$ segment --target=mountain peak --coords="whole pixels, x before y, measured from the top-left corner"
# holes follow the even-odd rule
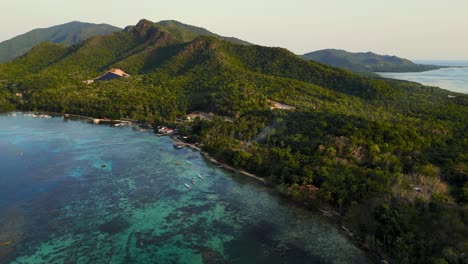
[[[137,28],[146,28],[154,26],[154,23],[146,19],[141,19],[136,25]]]
[[[151,28],[155,27],[155,25],[152,21],[145,19],[140,19],[137,24],[133,26],[133,25],[128,26],[123,30],[127,32],[138,30],[136,31],[146,31]]]
[[[243,45],[252,45],[245,41],[238,39],[230,37],[224,37],[214,33],[204,28],[185,24],[179,21],[173,20],[164,20],[157,22],[153,22],[149,20],[145,19],[141,19],[135,26],[129,26],[124,29],[125,32],[132,32],[137,34],[141,38],[147,39],[156,33],[160,33],[162,32],[170,36],[170,38],[179,42],[187,42],[191,41],[200,36],[210,36],[218,38],[223,39],[230,42]]]

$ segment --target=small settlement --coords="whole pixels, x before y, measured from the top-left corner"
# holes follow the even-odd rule
[[[158,126],[157,129],[158,134],[157,132],[158,137],[159,136],[168,135],[170,135],[177,131],[176,130],[172,128],[170,128],[163,126]]]

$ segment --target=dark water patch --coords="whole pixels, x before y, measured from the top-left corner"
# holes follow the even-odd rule
[[[238,263],[267,263],[271,264],[278,263],[326,263],[323,259],[291,243],[285,243],[274,239],[273,234],[276,228],[268,222],[262,221],[256,225],[250,227],[237,238],[232,241],[228,242],[225,246],[228,250],[227,254]]]
[[[174,236],[174,234],[169,232],[167,232],[160,235],[145,235],[143,242],[148,245],[159,246],[163,246],[170,243]]]
[[[192,248],[202,255],[203,263],[206,264],[216,264],[218,263],[223,264],[232,263],[227,261],[221,253],[209,247],[204,247],[198,246],[194,245],[196,246],[192,246]]]
[[[264,221],[260,221],[256,224],[248,227],[244,232],[243,236],[250,240],[267,241],[272,241],[272,235],[275,229],[275,228],[270,222]]]
[[[185,215],[187,215],[180,212],[176,211],[174,212],[173,212],[169,214],[165,217],[164,218],[165,222],[167,223],[171,223],[181,219]]]
[[[179,211],[182,212],[190,214],[197,214],[208,211],[215,207],[215,204],[209,203],[204,203],[206,204],[198,205],[191,205],[179,208]]]
[[[99,230],[104,233],[112,234],[116,234],[122,232],[130,227],[129,223],[125,218],[118,216],[103,224],[99,225]]]
[[[149,192],[140,192],[133,194],[129,196],[130,203],[132,208],[137,209],[141,209],[145,207],[146,205],[150,205],[155,203],[160,199],[155,193],[151,192],[147,191]]]
[[[184,193],[186,193],[175,189],[167,189],[162,192],[162,195],[167,198],[173,197],[177,197]],[[184,183],[180,183],[181,187],[183,184]],[[187,180],[187,183],[189,183],[189,180]]]
[[[232,233],[234,229],[232,225],[219,220],[215,220],[210,223],[210,227],[213,231],[214,232],[224,233],[227,234]]]

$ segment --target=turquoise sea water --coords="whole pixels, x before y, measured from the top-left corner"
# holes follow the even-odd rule
[[[246,177],[229,173],[205,161],[198,152],[187,149],[175,150],[168,138],[159,138],[148,132],[140,132],[128,127],[119,128],[93,125],[78,121],[67,121],[59,117],[48,119],[26,117],[18,113],[16,117],[0,114],[0,245],[8,241],[13,243],[0,248],[0,263],[365,263],[368,259],[333,225],[329,224],[323,216],[296,206],[276,195],[274,191]],[[184,183],[190,184],[192,178],[196,178],[192,190],[185,188]],[[204,180],[197,177],[200,172]]]
[[[437,70],[422,72],[396,73],[377,73],[383,77],[390,78],[411,81],[420,83],[425,85],[434,86],[451,91],[456,92],[468,94],[468,66],[461,68],[445,68]]]

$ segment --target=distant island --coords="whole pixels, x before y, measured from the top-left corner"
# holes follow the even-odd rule
[[[328,64],[333,66],[340,67],[359,73],[376,72],[420,72],[439,69],[447,66],[416,64],[409,60],[395,56],[383,55],[376,54],[372,52],[364,52],[354,53],[343,50],[333,49],[325,49],[304,54],[302,58]]]
[[[47,42],[59,44],[63,44],[69,46],[79,43],[90,37],[98,35],[105,35],[113,32],[120,31],[123,29],[106,24],[97,24],[74,21],[65,24],[53,26],[48,28],[38,28],[0,43],[0,63],[7,62],[28,52],[34,46],[42,42]]]

